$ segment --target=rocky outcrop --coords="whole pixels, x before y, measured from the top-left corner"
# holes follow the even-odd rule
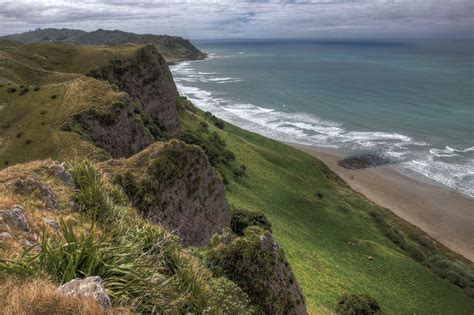
[[[52,219],[45,217],[43,217],[42,220],[43,223],[48,226],[54,231],[56,232],[60,230],[61,228],[58,222]]]
[[[120,102],[116,102],[112,104],[105,110],[92,109],[75,115],[70,123],[64,126],[63,130],[68,131],[77,131],[85,138],[111,154],[114,158],[127,157],[141,150],[153,142],[155,138],[153,134],[154,126],[152,122],[147,125],[148,120],[144,119],[144,113],[138,108],[133,103],[128,97],[124,97]]]
[[[367,153],[369,154],[364,154],[352,156],[343,159],[338,162],[339,165],[347,169],[361,169],[380,166],[388,164],[394,163],[393,160],[387,158],[381,155],[372,153]]]
[[[168,135],[173,135],[178,130],[179,124],[176,105],[178,96],[178,93],[170,71],[164,59],[158,52],[154,46],[149,45],[138,50],[133,57],[128,60],[113,60],[107,65],[86,74],[97,79],[107,81],[115,85],[121,90],[129,94],[132,99],[140,104],[145,112],[149,114],[162,132]]]
[[[204,153],[200,147],[186,144],[180,141],[173,140],[157,150],[149,150],[145,153],[141,153],[135,160],[144,161],[151,161],[149,165],[140,179],[130,173],[119,176],[118,180],[134,204],[144,217],[152,222],[162,225],[175,232],[180,236],[184,245],[200,246],[207,244],[210,237],[230,224],[230,216],[223,183],[218,175],[209,163]]]
[[[54,193],[50,187],[46,184],[41,182],[37,175],[33,174],[28,176],[24,178],[20,178],[7,182],[6,186],[10,188],[13,192],[28,196],[34,196],[41,200],[45,203],[48,208],[53,209],[58,209],[59,205],[58,201]]]
[[[106,293],[101,278],[97,276],[94,276],[83,279],[75,279],[61,286],[57,290],[61,293],[70,296],[74,298],[87,299],[92,299],[100,305],[104,311],[108,311],[111,306],[111,301],[109,297]]]
[[[24,211],[22,207],[18,205],[14,205],[13,208],[6,210],[0,210],[0,221],[1,221],[10,226],[17,228],[22,231],[27,232],[31,232],[31,229],[25,216]]]
[[[70,173],[66,170],[66,166],[64,162],[53,161],[48,165],[48,169],[52,171],[54,176],[55,177],[61,181],[62,183],[71,188],[76,188],[75,182]]]
[[[259,227],[251,226],[245,230],[245,234],[239,237],[235,236],[229,237],[228,232],[222,234],[216,244],[213,244],[206,254],[210,266],[216,274],[227,277],[241,287],[249,296],[257,309],[257,313],[272,314],[307,314],[303,293],[297,282],[290,266],[278,244],[274,241],[270,232]]]

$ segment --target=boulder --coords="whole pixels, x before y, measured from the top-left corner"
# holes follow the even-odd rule
[[[84,279],[75,279],[59,287],[58,290],[60,293],[77,298],[90,298],[94,300],[102,307],[104,311],[108,311],[111,306],[111,301],[109,297],[106,293],[101,278],[97,276],[92,276]]]
[[[64,162],[61,163],[57,161],[53,161],[48,167],[49,169],[53,171],[54,176],[60,180],[63,183],[68,186],[72,188],[76,188],[76,186],[73,178],[70,173],[66,170],[66,167]]]
[[[36,175],[32,175],[25,178],[17,179],[11,181],[7,183],[7,186],[13,191],[20,194],[29,196],[33,195],[42,200],[46,203],[47,207],[51,209],[56,209],[60,206],[55,195],[51,188],[46,184],[42,183]]]
[[[18,205],[14,205],[14,207],[10,209],[6,210],[0,210],[0,220],[1,220],[8,225],[15,227],[25,232],[31,232],[31,230],[27,220],[24,214],[24,211],[22,207]]]
[[[10,233],[6,232],[1,232],[0,235],[0,241],[9,240],[9,239],[13,239],[13,237]]]
[[[49,226],[52,230],[57,231],[59,231],[61,228],[58,222],[49,218],[43,217],[42,220],[43,223]]]

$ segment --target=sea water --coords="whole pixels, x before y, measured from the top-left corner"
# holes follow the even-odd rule
[[[188,97],[197,106],[241,127],[275,139],[337,150],[346,155],[365,153],[381,154],[397,162],[394,167],[404,173],[437,183],[474,198],[474,40],[237,40],[233,41],[194,41],[196,45],[210,56],[207,60],[180,63],[171,67],[179,92]]]

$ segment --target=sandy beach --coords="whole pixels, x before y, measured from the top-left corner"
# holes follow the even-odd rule
[[[474,199],[464,195],[401,174],[387,166],[357,170],[350,170],[337,165],[341,157],[333,153],[324,152],[312,147],[290,143],[290,145],[306,152],[322,161],[348,183],[351,187],[382,207],[388,208],[401,218],[415,225],[446,246],[474,262]]]

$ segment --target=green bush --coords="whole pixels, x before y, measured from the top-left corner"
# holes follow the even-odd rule
[[[235,178],[237,179],[242,177],[245,176],[246,172],[246,166],[242,164],[243,165],[239,165],[241,166],[233,170],[234,179]]]
[[[244,292],[233,282],[223,277],[210,279],[210,287],[213,293],[208,302],[209,306],[208,311],[209,313],[220,312],[223,314],[240,314],[238,315],[253,314],[252,310],[249,306],[249,300],[248,295]]]
[[[234,210],[231,214],[230,228],[235,234],[239,235],[243,235],[246,228],[250,226],[258,226],[262,228],[271,232],[271,224],[263,213],[259,212],[255,212],[244,210]]]
[[[22,87],[20,90],[19,95],[23,95],[29,92],[29,88],[27,87]]]
[[[335,310],[338,315],[363,315],[378,314],[382,314],[380,307],[375,299],[367,295],[345,294],[347,295],[342,296],[338,302]]]
[[[16,88],[14,87],[9,87],[8,89],[7,87],[7,92],[10,93],[15,93],[16,92]]]
[[[274,247],[271,233],[257,226],[251,226],[246,229],[243,236],[235,237],[229,242],[223,243],[214,241],[205,253],[205,260],[214,274],[225,277],[237,284],[248,296],[257,314],[296,314],[295,309],[301,310],[301,303],[305,303],[294,293],[294,276],[288,271],[288,264],[280,248]]]

